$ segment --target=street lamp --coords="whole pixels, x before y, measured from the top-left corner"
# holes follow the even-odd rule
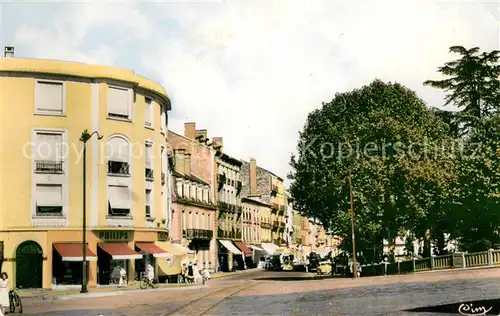
[[[88,130],[84,130],[79,140],[83,143],[83,204],[82,237],[82,254],[83,252],[82,270],[81,293],[88,293],[87,284],[87,261],[86,252],[87,248],[86,235],[86,146],[89,139],[96,133],[98,141],[104,137],[96,131],[89,134]]]

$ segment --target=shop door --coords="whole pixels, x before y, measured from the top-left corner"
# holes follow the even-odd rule
[[[43,255],[41,247],[35,241],[26,241],[19,245],[16,251],[16,287],[21,289],[32,288],[42,288],[42,277]]]

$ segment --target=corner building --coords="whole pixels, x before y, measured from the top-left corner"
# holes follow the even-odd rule
[[[8,273],[15,288],[53,288],[79,285],[82,277],[82,234],[83,168],[81,135],[84,130],[96,131],[103,136],[100,140],[95,135],[87,143],[86,168],[86,196],[87,248],[89,287],[115,283],[119,267],[126,268],[129,281],[133,281],[150,261],[159,274],[168,274],[170,269],[176,270],[174,254],[182,255],[180,249],[169,251],[170,205],[169,195],[169,169],[167,155],[167,112],[171,107],[167,94],[161,86],[130,71],[111,67],[47,60],[5,58],[0,61],[0,102],[2,117],[0,140],[0,175],[4,184],[0,190],[0,269]]]

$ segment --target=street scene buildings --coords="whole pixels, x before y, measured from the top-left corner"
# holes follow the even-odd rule
[[[231,271],[256,267],[263,256],[275,254],[281,247],[297,251],[302,246],[299,239],[291,237],[300,233],[297,225],[293,226],[293,211],[290,194],[285,190],[282,178],[259,166],[254,158],[248,162],[232,157],[224,146],[222,137],[208,138],[207,130],[197,130],[195,123],[186,122],[183,135],[168,129],[168,111],[172,108],[169,98],[163,87],[130,71],[116,68],[57,61],[12,58],[4,58],[1,63],[2,105],[15,102],[16,107],[3,107],[5,117],[24,116],[22,123],[6,120],[2,126],[2,148],[10,148],[9,153],[1,156],[2,178],[18,189],[2,193],[0,232],[2,247],[1,266],[18,288],[53,288],[77,286],[82,282],[82,239],[83,189],[85,185],[86,249],[88,285],[92,287],[117,283],[121,267],[126,271],[128,282],[134,282],[150,263],[158,277],[176,283],[183,262],[195,262],[198,267],[216,271]],[[93,136],[86,144],[85,159],[80,138],[86,129]]]

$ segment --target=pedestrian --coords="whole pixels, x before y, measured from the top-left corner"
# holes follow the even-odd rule
[[[149,282],[152,283],[154,279],[154,269],[153,267],[149,262],[146,267],[146,276]]]
[[[194,273],[193,264],[194,263],[190,262],[187,270],[187,278],[189,283],[193,283],[194,281]]]
[[[2,314],[5,314],[5,311],[10,307],[9,296],[9,286],[8,277],[7,273],[3,272],[2,274],[1,272],[0,285],[0,310]]]
[[[119,274],[119,287],[124,287],[126,284],[126,274],[127,274],[126,270],[122,267],[120,267]]]

